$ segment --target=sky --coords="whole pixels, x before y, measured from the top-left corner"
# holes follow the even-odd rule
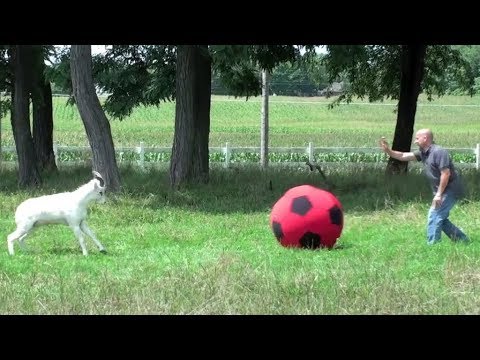
[[[92,45],[92,55],[105,52],[105,45]],[[326,49],[325,46],[319,46],[318,48],[317,46],[316,52],[320,54],[321,53],[326,53]]]
[[[94,55],[105,52],[105,45],[92,45],[91,47],[92,51],[92,55]]]
[[[92,55],[95,55],[100,53],[104,53],[106,45],[91,45],[92,53]],[[317,49],[317,53],[324,53],[326,52],[325,47],[326,46],[319,46]],[[66,45],[54,45],[59,47],[68,46]]]
[[[92,55],[105,52],[105,45],[91,45]],[[69,46],[71,45],[55,45],[53,46],[61,48],[64,47]]]

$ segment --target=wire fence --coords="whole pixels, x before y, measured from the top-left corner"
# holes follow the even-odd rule
[[[317,147],[310,141],[306,147],[268,147],[268,154],[284,154],[288,156],[276,157],[283,162],[300,162],[308,159],[311,163],[319,161],[355,163],[370,162],[383,162],[388,158],[379,147]],[[169,162],[172,147],[147,147],[140,141],[139,146],[131,147],[117,147],[115,150],[118,162],[132,162],[144,170],[147,162]],[[222,146],[209,148],[211,162],[221,162],[226,169],[235,161],[235,157],[243,161],[256,162],[260,163],[260,154],[261,148],[257,146],[241,147],[236,147],[227,142]],[[91,148],[87,146],[71,146],[59,145],[55,143],[53,149],[57,166],[70,163],[87,162],[91,161]],[[471,164],[475,169],[480,170],[480,142],[473,148],[446,148],[452,155],[459,154],[473,155],[475,160]],[[0,159],[9,154],[5,162],[16,162],[16,147],[3,147]],[[338,156],[343,154],[348,156]]]

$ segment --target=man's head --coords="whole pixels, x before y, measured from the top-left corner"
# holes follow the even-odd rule
[[[414,143],[418,145],[421,149],[426,150],[433,142],[433,134],[431,130],[429,129],[419,129],[416,134]]]

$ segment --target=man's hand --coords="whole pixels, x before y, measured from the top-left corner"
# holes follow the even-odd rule
[[[443,201],[441,195],[436,194],[433,199],[432,203],[432,207],[436,209],[440,207]]]
[[[389,154],[389,150],[390,150],[387,141],[386,143],[385,137],[381,137],[380,141],[380,145],[382,149],[385,153]]]

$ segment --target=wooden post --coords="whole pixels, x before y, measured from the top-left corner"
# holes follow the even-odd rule
[[[59,165],[58,150],[58,146],[56,142],[53,143],[54,160],[57,167],[57,169]]]
[[[264,69],[262,72],[262,100],[261,123],[261,137],[260,156],[261,168],[264,169],[268,166],[268,138],[269,122],[268,124],[269,116],[268,106],[269,88],[269,75],[268,71]]]
[[[227,168],[229,167],[230,157],[230,151],[229,142],[226,142],[225,146],[224,151],[225,158],[224,167]]]
[[[145,153],[144,142],[142,141],[141,140],[139,149],[140,161],[140,167],[143,171],[145,168]]]
[[[479,170],[480,168],[480,143],[477,143],[475,151],[476,157],[476,170]]]
[[[309,142],[308,150],[309,162],[312,163],[314,162],[314,150],[313,143],[311,142]]]

